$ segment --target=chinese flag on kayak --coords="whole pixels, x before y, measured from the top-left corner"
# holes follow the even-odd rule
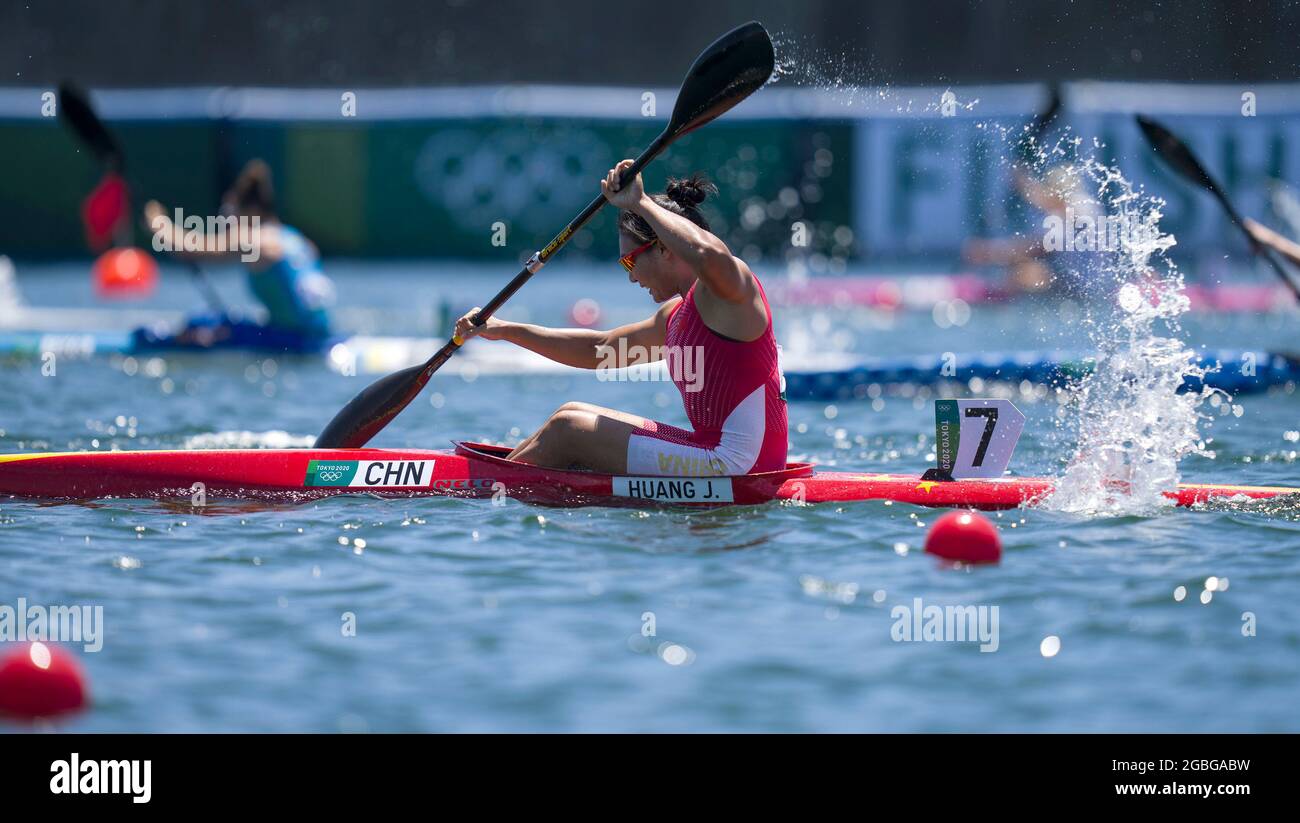
[[[100,252],[111,246],[118,231],[126,226],[130,209],[130,196],[125,180],[117,174],[110,171],[84,200],[81,209],[87,244],[93,251]]]

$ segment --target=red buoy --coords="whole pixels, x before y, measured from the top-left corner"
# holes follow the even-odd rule
[[[83,709],[87,700],[87,690],[83,670],[73,655],[57,647],[40,642],[21,643],[0,660],[0,714],[23,720],[54,717]]]
[[[959,510],[946,513],[935,522],[926,535],[925,552],[947,559],[971,563],[991,563],[1000,560],[1002,549],[1000,536],[996,527],[984,516],[974,511]]]
[[[111,248],[100,256],[94,264],[93,274],[96,290],[101,296],[119,298],[146,296],[154,292],[158,277],[158,266],[152,256],[139,249],[131,247]]]

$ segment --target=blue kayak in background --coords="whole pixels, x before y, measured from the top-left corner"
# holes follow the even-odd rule
[[[162,352],[205,351],[215,349],[228,349],[271,353],[314,354],[327,351],[339,338],[209,315],[193,317],[180,332],[164,327],[141,327],[130,332],[128,348],[132,352]]]

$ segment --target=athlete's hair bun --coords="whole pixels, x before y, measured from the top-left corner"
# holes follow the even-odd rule
[[[704,174],[697,172],[686,178],[668,178],[665,193],[668,198],[684,207],[697,207],[705,201],[709,195],[718,193],[718,188]]]
[[[718,188],[701,173],[697,172],[686,178],[669,178],[664,193],[651,196],[654,202],[670,212],[684,217],[707,231],[711,229],[699,207],[709,195],[718,193]],[[638,245],[656,239],[656,233],[641,216],[632,211],[621,211],[618,223],[620,230],[628,234]]]

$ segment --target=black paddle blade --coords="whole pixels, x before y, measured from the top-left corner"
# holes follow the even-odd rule
[[[1196,158],[1186,144],[1165,127],[1144,115],[1138,114],[1136,120],[1139,127],[1155,152],[1173,169],[1190,181],[1205,188],[1216,195],[1221,193],[1218,185]]]
[[[1231,222],[1241,230],[1254,254],[1263,258],[1300,303],[1300,287],[1286,272],[1271,249],[1263,245],[1249,230],[1238,212],[1226,194],[1196,158],[1188,146],[1165,127],[1151,119],[1139,114],[1135,116],[1137,123],[1154,150],[1171,168],[1191,182],[1204,188],[1216,198]]]
[[[60,84],[58,92],[58,117],[77,134],[80,139],[95,153],[98,159],[112,170],[120,173],[123,169],[123,155],[117,142],[94,111],[86,94],[68,82]]]
[[[1062,107],[1063,102],[1060,87],[1054,83],[1049,88],[1048,102],[1045,108],[1036,115],[1028,130],[1028,135],[1036,141],[1040,140],[1050,124],[1056,119]]]
[[[358,448],[365,445],[377,432],[381,430],[420,392],[435,371],[426,364],[419,364],[388,375],[374,382],[353,398],[327,425],[315,441],[316,448]]]
[[[775,57],[772,42],[764,27],[759,22],[749,22],[725,34],[707,48],[690,67],[681,87],[666,133],[679,136],[699,128],[726,112],[767,83],[774,69]]]

